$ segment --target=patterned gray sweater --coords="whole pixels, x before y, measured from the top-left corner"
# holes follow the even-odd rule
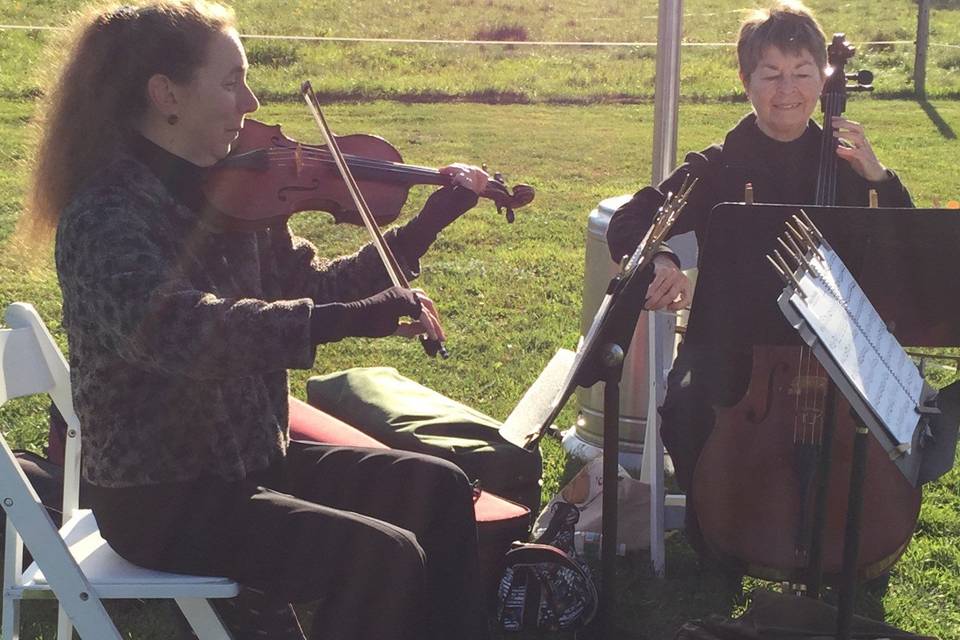
[[[375,251],[368,245],[355,254],[329,261],[319,259],[312,244],[291,234],[285,224],[255,233],[216,233],[203,224],[194,211],[178,203],[146,165],[126,155],[103,170],[65,209],[58,227],[55,258],[63,299],[63,317],[68,339],[74,402],[82,426],[83,476],[90,483],[108,488],[190,480],[206,475],[234,480],[266,467],[284,454],[287,441],[288,401],[287,368],[312,368],[316,350],[309,339],[312,304],[359,299],[376,293],[390,284]]]

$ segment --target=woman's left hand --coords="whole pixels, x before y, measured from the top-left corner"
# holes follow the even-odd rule
[[[461,163],[454,163],[437,169],[440,173],[452,176],[454,185],[464,186],[479,195],[483,192],[489,179],[489,175],[482,168]]]
[[[836,151],[838,156],[846,160],[859,175],[871,182],[879,182],[887,179],[888,175],[886,168],[881,164],[867,138],[862,125],[858,123],[836,115],[833,119],[834,134],[841,142]]]

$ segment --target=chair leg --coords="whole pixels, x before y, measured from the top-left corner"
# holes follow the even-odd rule
[[[57,640],[72,640],[73,626],[69,617],[63,607],[58,606]]]
[[[207,599],[201,598],[177,598],[176,602],[199,640],[232,640],[232,636],[226,628],[220,618]]]
[[[15,599],[4,594],[3,600],[2,617],[2,630],[0,630],[0,639],[5,640],[19,640],[20,622],[20,607],[21,603],[19,599]]]

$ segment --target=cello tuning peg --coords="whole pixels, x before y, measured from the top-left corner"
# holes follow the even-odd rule
[[[874,78],[874,74],[868,70],[860,70],[854,73],[845,74],[846,80],[855,81],[860,85],[872,85]]]

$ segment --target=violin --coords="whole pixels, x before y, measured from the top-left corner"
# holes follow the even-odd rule
[[[694,474],[692,495],[703,537],[710,548],[756,577],[806,584],[810,596],[817,595],[821,579],[836,580],[841,571],[855,425],[850,407],[807,347],[758,345],[754,347],[749,386],[743,398],[732,407],[717,407],[715,426],[702,450]],[[864,481],[863,516],[857,570],[860,579],[873,579],[889,568],[904,551],[914,530],[920,507],[920,490],[909,483],[874,438],[867,445],[867,475]],[[843,113],[848,90],[869,90],[870,72],[846,75],[843,67],[855,50],[838,33],[828,50],[831,69],[821,97],[824,119],[815,205],[835,205],[838,141],[833,134],[832,118]],[[846,87],[847,80],[857,81],[855,87]]]
[[[361,215],[336,165],[328,145],[312,145],[299,142],[284,135],[280,126],[247,119],[229,155],[207,171],[204,193],[218,224],[234,230],[255,230],[283,221],[299,211],[324,211],[332,214],[336,222],[363,225]],[[378,224],[388,224],[398,218],[411,186],[419,184],[450,185],[453,178],[432,168],[405,164],[398,150],[383,138],[368,133],[334,137]],[[535,190],[527,184],[518,184],[511,191],[499,173],[494,173],[481,196],[492,200],[499,211],[505,212],[508,223],[514,220],[514,210],[530,203],[535,197]]]

